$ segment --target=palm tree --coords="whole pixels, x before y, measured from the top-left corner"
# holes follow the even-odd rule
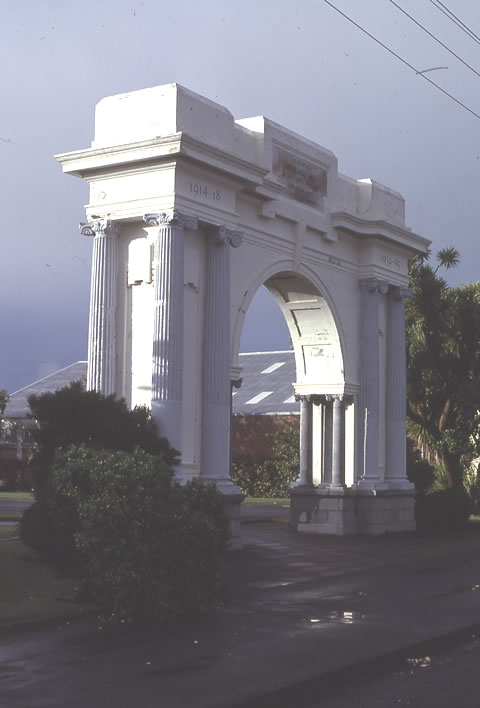
[[[416,257],[411,264],[411,287],[414,294],[407,304],[407,427],[409,435],[428,456],[441,462],[445,470],[448,487],[463,488],[463,470],[480,451],[479,425],[480,419],[480,283],[473,283],[451,289],[438,273],[439,267],[452,268],[460,261],[455,248],[446,248],[436,254],[437,264],[434,268],[427,259]]]

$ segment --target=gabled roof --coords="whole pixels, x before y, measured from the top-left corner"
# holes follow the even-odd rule
[[[299,404],[294,398],[293,382],[296,381],[296,373],[294,353],[291,349],[284,351],[245,353],[239,354],[239,362],[243,369],[241,374],[242,384],[239,389],[233,389],[232,410],[235,415],[299,414]]]
[[[73,382],[79,380],[86,380],[87,366],[87,362],[83,361],[79,361],[74,363],[24,387],[15,392],[10,394],[10,398],[4,412],[4,417],[13,418],[26,418],[30,411],[27,400],[32,393],[37,395],[48,392],[53,392],[68,385]]]
[[[242,367],[242,386],[238,389],[233,389],[232,410],[235,415],[252,415],[295,414],[299,413],[299,404],[294,398],[293,383],[296,379],[295,361],[293,350],[282,351],[245,353],[240,353],[240,363]],[[26,418],[30,411],[27,400],[31,394],[40,394],[57,390],[79,380],[86,380],[87,362],[79,361],[49,375],[11,394],[4,413],[5,418]]]

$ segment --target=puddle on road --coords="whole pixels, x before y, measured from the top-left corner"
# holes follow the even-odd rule
[[[285,587],[290,586],[295,584],[294,581],[286,581],[282,582],[263,582],[255,583],[255,586],[260,589],[269,589]]]
[[[308,620],[314,626],[331,622],[343,624],[355,624],[364,620],[366,616],[362,613],[357,611],[350,611],[332,610],[326,614],[317,616]]]

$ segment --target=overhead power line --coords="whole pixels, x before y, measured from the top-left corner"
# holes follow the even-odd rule
[[[480,78],[480,72],[478,71],[464,60],[452,50],[437,37],[419,22],[411,15],[407,12],[394,0],[389,0],[393,5],[405,15],[413,22],[445,49],[465,66],[469,69]]]
[[[425,75],[424,71],[415,69],[415,67],[372,34],[333,4],[330,0],[325,0],[323,1],[348,21],[359,29],[365,34],[409,68],[441,92],[478,119],[480,119],[480,115],[466,105],[435,82]]]
[[[429,0],[433,5],[444,14],[453,22],[473,40],[480,44],[480,37],[472,30],[462,21],[443,3],[439,0]]]

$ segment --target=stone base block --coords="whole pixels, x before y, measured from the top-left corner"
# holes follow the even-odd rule
[[[414,493],[410,490],[361,490],[354,488],[339,489],[308,487],[296,487],[291,489],[290,527],[292,531],[302,533],[345,535],[361,534],[374,535],[415,530],[414,511]]]
[[[243,494],[225,494],[224,497],[228,513],[230,518],[231,537],[230,550],[236,550],[242,548],[242,541],[240,521],[240,505],[244,498]]]

